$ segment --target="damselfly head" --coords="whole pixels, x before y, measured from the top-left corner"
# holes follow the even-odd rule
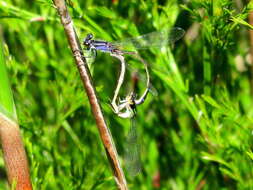
[[[129,96],[130,96],[131,101],[134,102],[134,100],[135,100],[137,95],[135,94],[137,93],[131,92]]]
[[[88,33],[86,37],[83,41],[83,43],[85,46],[89,46],[91,42],[91,40],[93,37],[93,36],[90,32],[89,35]]]
[[[136,93],[132,92],[126,97],[128,98],[126,98],[130,107],[134,110],[136,108],[135,101],[137,96]]]

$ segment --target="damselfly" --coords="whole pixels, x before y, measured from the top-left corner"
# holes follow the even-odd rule
[[[146,34],[133,38],[128,38],[121,41],[112,42],[108,42],[103,40],[94,40],[92,34],[88,34],[84,40],[83,39],[83,43],[87,48],[87,50],[96,51],[100,51],[108,53],[118,53],[122,54],[127,53],[134,48],[135,49],[145,49],[155,47],[159,48],[160,47],[165,46],[171,43],[173,43],[180,39],[184,34],[184,30],[182,28],[176,27],[169,30],[166,30],[153,32]]]
[[[156,48],[165,46],[169,44],[172,44],[181,38],[184,34],[185,33],[183,29],[178,27],[177,27],[167,30],[157,31],[145,34],[137,37],[131,38],[127,38],[121,41],[112,42],[108,42],[103,40],[94,40],[92,34],[88,34],[84,40],[83,41],[83,45],[87,47],[88,52],[91,52],[91,55],[86,56],[92,58],[93,58],[97,55],[97,51],[99,51],[112,54],[136,54],[136,49],[145,49],[149,48],[156,47]],[[155,88],[150,84],[151,93],[155,95],[157,94]],[[125,68],[129,68],[131,67],[127,67]],[[145,77],[141,77],[139,78],[143,78]]]
[[[146,62],[140,57],[136,51],[133,51],[133,49],[143,49],[155,47],[160,47],[170,44],[168,43],[173,43],[179,39],[184,35],[184,30],[180,28],[176,27],[169,30],[165,30],[157,32],[153,32],[140,36],[133,38],[129,38],[122,41],[114,42],[109,42],[102,40],[94,40],[92,34],[88,34],[84,40],[83,39],[83,44],[86,46],[88,51],[93,52],[95,57],[98,51],[112,54],[110,55],[116,57],[121,61],[121,72],[116,89],[114,95],[112,103],[113,108],[115,113],[119,113],[120,109],[123,109],[122,106],[117,106],[115,102],[124,79],[125,71],[126,66],[124,58],[118,56],[126,54],[134,55],[140,61],[144,64],[147,77],[147,87],[149,91],[152,86],[150,82],[150,78]],[[145,91],[145,95],[142,97],[147,98],[147,92]],[[142,99],[141,102],[142,103],[145,99]],[[154,91],[154,92],[157,90],[151,90],[151,92]]]
[[[135,121],[136,117],[136,106],[142,104],[147,96],[148,92],[150,88],[150,78],[148,69],[146,61],[140,57],[137,52],[132,50],[139,49],[145,49],[155,47],[160,47],[165,46],[178,40],[184,35],[184,30],[180,28],[172,28],[174,29],[157,32],[150,33],[134,38],[129,38],[124,40],[120,42],[109,42],[101,40],[94,40],[92,34],[88,34],[84,40],[83,43],[89,51],[94,53],[95,57],[98,51],[112,54],[110,55],[116,57],[121,61],[121,72],[115,92],[114,97],[112,102],[112,106],[115,113],[119,116],[125,118],[131,118],[131,123],[130,130],[127,137],[126,142],[127,146],[125,149],[125,158],[127,169],[131,175],[135,175],[141,170],[140,155],[140,145],[138,135],[136,131],[136,125]],[[143,63],[145,67],[147,82],[147,86],[145,91],[142,96],[138,100],[134,92],[132,93],[123,100],[116,104],[116,100],[118,96],[119,90],[123,82],[125,73],[125,58],[121,55],[128,54],[133,55]]]

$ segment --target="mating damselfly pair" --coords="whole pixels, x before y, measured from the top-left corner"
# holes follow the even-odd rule
[[[142,98],[132,102],[136,105],[138,105],[144,102],[151,85],[150,82],[150,78],[146,62],[138,55],[137,51],[132,51],[138,49],[144,49],[156,47],[157,48],[165,46],[169,44],[172,44],[181,38],[184,34],[184,29],[177,27],[170,29],[161,31],[153,32],[140,36],[133,38],[128,38],[121,41],[112,42],[108,42],[103,40],[94,40],[92,34],[88,34],[82,43],[88,48],[86,49],[93,53],[94,58],[97,54],[97,51],[108,53],[118,58],[117,56],[126,54],[135,55],[136,58],[144,64],[146,72],[146,77],[148,82],[147,87],[148,91],[145,92]],[[116,102],[112,102],[112,107],[115,113],[121,116],[120,111],[126,107],[126,112],[130,112],[132,109],[128,109],[129,105],[125,100],[120,105],[116,106]],[[120,87],[124,80],[124,76],[119,78],[117,87]],[[131,117],[135,114],[131,113],[129,114],[123,114],[122,117]],[[116,90],[117,93],[114,96],[113,100],[115,100],[118,95],[118,91]],[[125,73],[125,69],[121,69],[121,73]],[[125,63],[121,66],[125,68]],[[130,93],[133,94],[135,93]],[[129,98],[132,99],[134,98]]]
[[[134,175],[139,172],[141,168],[140,159],[140,143],[139,141],[135,123],[136,107],[144,102],[147,96],[151,86],[148,65],[144,59],[142,59],[136,50],[141,49],[155,48],[159,48],[167,45],[172,44],[181,38],[184,34],[184,30],[178,27],[166,30],[148,33],[134,38],[128,38],[121,41],[112,42],[108,42],[103,40],[94,40],[92,34],[88,34],[83,41],[83,45],[87,46],[87,50],[91,52],[93,57],[97,56],[97,51],[108,53],[112,56],[118,58],[121,63],[121,70],[120,75],[117,86],[114,93],[114,96],[111,103],[113,111],[120,117],[125,118],[131,118],[131,124],[129,132],[127,137],[127,141],[128,147],[125,148],[125,159],[126,161],[131,175]],[[124,99],[117,102],[118,96],[119,91],[124,80],[125,70],[126,67],[124,55],[131,55],[141,62],[144,65],[146,73],[146,89],[142,96],[138,99],[136,94],[132,92]]]

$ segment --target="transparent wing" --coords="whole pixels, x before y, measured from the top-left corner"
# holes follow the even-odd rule
[[[134,116],[131,120],[131,124],[130,129],[127,136],[126,141],[124,159],[126,164],[126,168],[128,172],[131,176],[134,176],[138,174],[141,170],[141,160],[140,155],[141,145],[139,140],[140,140],[137,132],[136,125],[136,120]]]
[[[185,32],[182,28],[176,27],[169,30],[158,31],[149,33],[144,35],[133,38],[127,38],[122,41],[116,42],[112,42],[113,45],[122,49],[131,48],[141,49],[145,49],[153,47],[160,47],[165,46],[178,40],[183,36]]]

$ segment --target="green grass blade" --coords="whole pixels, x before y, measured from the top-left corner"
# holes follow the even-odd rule
[[[3,51],[3,44],[1,40],[0,47],[0,84],[1,88],[0,89],[0,112],[13,120],[17,120],[16,110],[15,107],[12,93],[8,77],[7,72],[6,64],[5,63],[5,59]]]

